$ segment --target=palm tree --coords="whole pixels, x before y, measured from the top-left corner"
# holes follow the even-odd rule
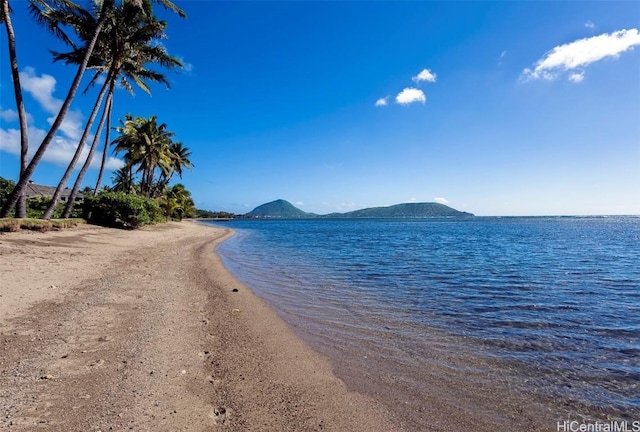
[[[8,0],[1,0],[0,19],[0,23],[4,23],[6,28],[11,70],[14,87],[14,92],[19,121],[21,144],[20,173],[22,175],[26,168],[28,160],[27,158],[28,152],[28,135],[26,111],[24,105],[19,73],[15,41],[15,35],[10,15],[10,9]],[[26,197],[24,192],[19,195],[16,211],[16,217],[21,218],[26,217]]]
[[[175,142],[170,146],[170,150],[172,154],[172,167],[171,174],[169,180],[174,173],[177,173],[180,178],[182,178],[183,168],[186,168],[190,170],[194,167],[194,165],[189,158],[191,155],[191,151],[180,142]]]
[[[153,186],[156,169],[160,172],[161,176],[168,176],[172,163],[170,147],[174,133],[168,131],[165,123],[158,125],[156,116],[152,116],[148,119],[142,118],[134,118],[130,115],[126,115],[121,127],[116,129],[121,135],[114,140],[116,152],[125,151],[125,164],[130,167],[138,166],[136,172],[141,172],[140,193],[150,198],[155,190]]]
[[[160,180],[158,181],[154,190],[154,194],[155,196],[159,195],[162,189],[168,185],[174,174],[178,174],[179,177],[182,178],[183,169],[186,168],[190,170],[194,165],[189,158],[191,155],[191,151],[180,142],[172,142],[169,148],[171,160],[171,166],[167,176],[162,176]]]
[[[181,184],[176,184],[166,191],[163,197],[160,199],[162,208],[167,218],[177,219],[181,219],[186,216],[191,216],[195,214],[195,206],[190,192]]]
[[[94,48],[108,15],[108,11],[116,5],[116,0],[94,0],[97,4],[101,4],[99,18],[87,45],[82,60],[79,64],[78,69],[59,112],[46,135],[29,163],[21,173],[20,178],[9,198],[0,212],[0,217],[7,217],[15,207],[20,197],[24,195],[28,182],[54,137],[67,113],[79,87],[82,78],[91,57]],[[60,37],[64,40],[65,36],[62,27],[68,23],[74,15],[74,11],[81,10],[79,6],[67,0],[30,0],[30,10],[37,20],[48,27],[55,35]],[[167,9],[177,13],[182,17],[186,17],[186,14],[169,0],[122,0],[123,3],[130,3],[141,8],[152,1],[161,4]],[[3,12],[3,19],[7,22],[8,12]],[[3,0],[3,7],[8,7],[8,0]]]
[[[134,183],[132,170],[129,166],[124,166],[119,169],[115,171],[112,179],[113,187],[110,189],[116,192],[133,193],[137,187]]]
[[[159,200],[160,207],[164,214],[167,221],[174,218],[174,215],[180,207],[180,205],[176,199],[172,197],[164,195]]]
[[[126,4],[119,8],[114,8],[105,28],[94,50],[96,66],[91,66],[96,69],[92,84],[104,70],[111,72],[107,99],[98,130],[95,136],[88,155],[76,179],[62,216],[67,218],[72,211],[74,202],[81,183],[92,161],[99,139],[100,133],[106,117],[110,117],[112,108],[115,85],[118,80],[123,87],[133,94],[132,81],[150,95],[150,90],[145,81],[161,82],[170,87],[164,75],[146,67],[147,62],[170,68],[182,66],[181,62],[176,58],[169,56],[164,48],[154,42],[165,36],[164,31],[167,25],[165,21],[157,21],[150,10],[141,12],[139,8]],[[80,56],[76,49],[68,53],[55,53],[54,59],[74,63]],[[108,149],[110,124],[108,125],[105,143],[105,154]],[[91,28],[93,20],[88,20],[87,25]],[[103,163],[107,158],[103,155]],[[101,172],[105,169],[102,164]]]

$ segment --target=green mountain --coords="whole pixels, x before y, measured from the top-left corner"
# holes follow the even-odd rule
[[[430,218],[443,217],[450,218],[473,217],[473,214],[459,211],[445,205],[437,203],[407,203],[384,207],[367,208],[346,213],[334,213],[322,216],[305,212],[297,208],[287,201],[282,199],[261,205],[245,215],[245,217],[264,218],[315,218],[319,217],[323,218]]]
[[[254,209],[245,215],[246,217],[265,218],[307,218],[316,217],[317,215],[311,213],[307,213],[295,207],[290,202],[280,199],[259,206]]]
[[[463,217],[473,217],[473,214],[456,210],[443,204],[429,202],[427,203],[407,203],[394,205],[386,207],[380,207],[368,208],[345,213],[332,214],[327,216],[334,217],[361,218],[419,218],[454,217],[458,218]]]

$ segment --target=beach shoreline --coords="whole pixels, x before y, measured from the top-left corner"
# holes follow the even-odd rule
[[[0,425],[3,430],[193,430],[294,431],[311,430],[390,431],[401,430],[401,421],[376,400],[350,390],[335,376],[328,360],[307,346],[271,308],[228,272],[213,249],[232,234],[229,230],[188,222],[156,225],[135,231],[122,231],[88,225],[69,230],[43,233],[23,232],[0,235],[0,272],[2,283],[0,309],[0,406],[4,410]]]
[[[223,224],[218,226],[239,228],[239,235],[220,246],[219,253],[229,269],[248,285],[276,311],[309,346],[329,359],[335,375],[344,381],[350,390],[367,395],[380,402],[394,415],[403,430],[412,432],[457,430],[474,432],[504,430],[548,431],[554,429],[557,419],[564,419],[566,414],[556,408],[559,402],[545,398],[522,385],[527,376],[518,372],[510,363],[485,355],[470,341],[439,328],[402,322],[393,307],[380,313],[384,308],[374,304],[372,309],[365,303],[371,299],[358,278],[363,272],[359,272],[347,283],[333,282],[332,277],[345,276],[339,271],[353,262],[326,260],[322,253],[308,253],[310,246],[301,246],[307,253],[295,254],[297,242],[276,235],[269,241],[260,241],[265,235],[257,226]],[[340,253],[358,255],[361,251],[347,243]],[[313,251],[342,246],[332,244],[314,245]],[[393,291],[388,290],[389,302],[395,302]],[[290,251],[299,259],[288,260]],[[278,232],[275,227],[269,226],[269,233]],[[325,273],[317,269],[321,266],[328,269]],[[290,228],[286,227],[281,232],[288,233]]]

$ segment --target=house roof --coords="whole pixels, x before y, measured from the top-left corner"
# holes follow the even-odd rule
[[[55,192],[56,188],[50,186],[40,185],[33,183],[28,183],[26,187],[26,196],[29,197],[44,196],[51,197]],[[61,194],[61,198],[67,198],[71,193],[71,188],[65,188]],[[77,198],[83,198],[84,196],[81,191],[77,193]]]

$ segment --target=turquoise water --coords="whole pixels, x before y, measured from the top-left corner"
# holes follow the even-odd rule
[[[481,394],[494,387],[537,400],[558,415],[584,418],[640,420],[640,217],[475,218],[466,220],[238,220],[223,224],[236,230],[236,235],[217,249],[227,267],[266,301],[315,347],[335,359],[345,376],[353,378],[353,385],[384,398],[388,391],[396,401],[431,397],[424,382],[468,387]],[[366,383],[375,380],[385,383],[382,390]],[[380,371],[377,376],[358,372],[362,369]],[[447,379],[433,378],[435,371]]]

